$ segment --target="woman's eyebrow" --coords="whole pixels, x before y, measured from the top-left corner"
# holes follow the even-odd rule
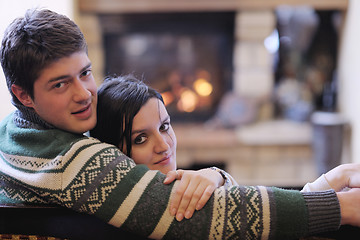
[[[147,130],[145,129],[140,129],[138,130],[134,130],[132,131],[132,135],[144,132]]]
[[[168,115],[162,120],[161,121],[162,123],[166,121],[170,120],[170,116]]]

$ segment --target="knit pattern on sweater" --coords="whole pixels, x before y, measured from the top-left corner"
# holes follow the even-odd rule
[[[223,187],[216,189],[213,195],[202,210],[196,212],[191,219],[178,222],[169,214],[169,200],[172,192],[177,182],[167,185],[163,184],[165,176],[157,171],[150,171],[145,165],[137,165],[112,145],[102,143],[95,139],[54,129],[41,129],[21,128],[17,127],[10,116],[0,124],[0,200],[12,202],[47,203],[55,203],[82,212],[96,216],[108,223],[150,238],[162,239],[259,239],[282,238],[281,228],[286,228],[283,223],[296,226],[296,231],[286,233],[286,237],[296,238],[308,234],[307,209],[306,203],[301,193],[297,192],[291,193],[281,189],[261,187],[246,187],[234,186],[228,189]],[[276,219],[279,215],[283,219]]]

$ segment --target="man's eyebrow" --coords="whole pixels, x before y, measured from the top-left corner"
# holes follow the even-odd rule
[[[70,77],[70,75],[64,75],[60,76],[53,78],[48,81],[48,83],[56,82],[60,80],[65,79]]]
[[[48,83],[54,82],[64,79],[71,77],[70,75],[63,75],[56,77],[49,80]],[[80,73],[84,72],[84,71],[92,66],[92,65],[90,62],[89,64],[82,68],[79,72]]]
[[[80,72],[82,72],[86,70],[92,66],[92,63],[90,63],[87,65],[83,68],[82,68]]]

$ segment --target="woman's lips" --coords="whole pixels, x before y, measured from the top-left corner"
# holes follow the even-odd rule
[[[167,165],[171,160],[171,155],[170,155],[166,157],[157,162],[154,163],[156,164],[163,165]]]

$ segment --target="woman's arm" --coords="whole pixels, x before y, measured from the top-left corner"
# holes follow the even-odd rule
[[[222,186],[229,187],[237,184],[233,177],[225,171],[215,167],[207,168],[196,171],[190,170],[184,170],[180,169],[175,171],[169,171],[165,180],[164,181],[165,184],[169,184],[175,180],[180,180],[180,182],[176,188],[171,198],[170,211],[171,215],[175,216],[178,221],[191,218],[195,210],[200,210],[206,203],[215,189]]]

